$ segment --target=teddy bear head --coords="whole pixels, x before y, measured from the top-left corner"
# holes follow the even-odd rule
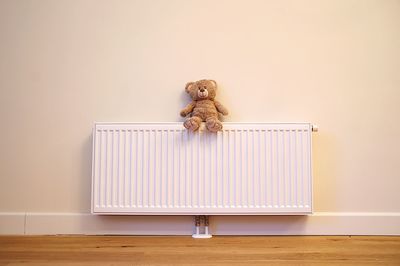
[[[201,100],[205,100],[207,99],[212,100],[216,97],[217,83],[213,80],[208,80],[204,79],[194,82],[190,82],[186,84],[185,91],[191,96],[192,100],[196,101]]]

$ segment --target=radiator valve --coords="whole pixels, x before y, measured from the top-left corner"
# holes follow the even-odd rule
[[[191,236],[194,238],[211,238],[212,236],[213,235],[209,234],[209,217],[204,215],[202,216],[197,215],[196,217],[195,215],[195,233]],[[199,230],[201,229],[201,226],[202,222],[204,226],[203,230]]]

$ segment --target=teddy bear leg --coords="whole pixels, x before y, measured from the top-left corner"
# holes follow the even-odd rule
[[[221,122],[215,117],[210,117],[206,119],[206,126],[208,130],[212,132],[216,132],[222,130],[223,126]]]
[[[193,116],[193,117],[188,118],[184,123],[184,127],[189,130],[194,131],[198,130],[201,124],[202,120],[200,117]]]

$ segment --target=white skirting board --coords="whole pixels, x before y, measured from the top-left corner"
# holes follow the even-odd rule
[[[0,213],[0,235],[45,235],[68,234],[103,235],[192,235],[194,228],[193,216],[98,216],[87,213]],[[317,212],[312,215],[306,216],[210,216],[210,232],[214,235],[400,235],[400,213],[372,212],[365,213],[357,212],[348,213],[332,212]]]

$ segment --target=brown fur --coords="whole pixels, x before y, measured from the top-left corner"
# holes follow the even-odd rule
[[[191,113],[191,117],[187,119],[184,123],[185,128],[194,131],[198,130],[202,121],[206,122],[206,126],[209,131],[216,132],[222,129],[222,124],[218,118],[218,113],[221,113],[223,115],[228,115],[227,109],[220,103],[214,100],[215,96],[216,96],[217,84],[214,80],[201,80],[194,82],[190,82],[186,84],[185,91],[192,97],[192,102],[183,109],[180,114],[183,118],[184,117]]]

